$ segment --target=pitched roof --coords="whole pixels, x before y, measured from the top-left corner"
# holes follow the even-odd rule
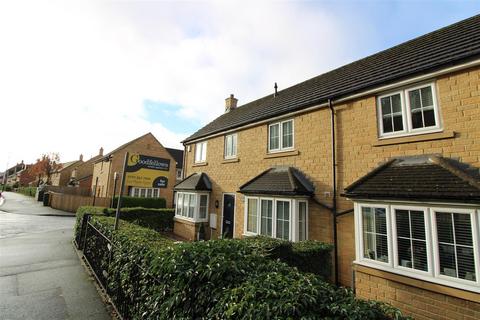
[[[118,147],[105,155],[97,160],[96,161],[96,162],[100,162],[101,160],[108,159],[111,155],[124,148],[136,142],[149,135],[152,135],[158,143],[160,143],[151,132],[149,132],[145,134],[126,143]]]
[[[318,76],[278,92],[275,98],[272,94],[246,104],[220,116],[183,141],[187,142],[229,129],[233,129],[241,126],[302,109],[325,102],[330,98],[336,99],[400,80],[476,59],[480,56],[480,14],[470,18],[419,37],[362,59]]]
[[[174,159],[176,162],[176,168],[180,169],[183,168],[183,163],[184,151],[179,149],[166,148],[166,149]]]
[[[480,203],[480,170],[458,161],[433,155],[418,156],[395,158],[378,167],[346,188],[344,196],[351,198],[366,199],[413,200],[431,200],[444,202]]]
[[[179,191],[183,190],[200,191],[210,191],[212,190],[212,186],[209,177],[204,173],[193,173],[193,174],[189,176],[177,184],[175,185],[174,190]]]
[[[62,166],[53,172],[60,172],[69,167],[70,167],[75,164],[79,162],[84,162],[80,160],[73,160],[75,161],[71,161],[59,164]]]
[[[302,172],[293,167],[275,167],[267,170],[241,186],[239,192],[246,194],[261,194],[284,195],[294,196],[295,195],[305,195],[309,196],[313,194],[314,190],[313,184],[309,182]]]

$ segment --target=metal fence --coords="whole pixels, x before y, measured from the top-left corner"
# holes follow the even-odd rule
[[[116,250],[121,250],[121,248],[115,246],[109,238],[89,222],[90,216],[86,214],[84,218],[85,231],[82,238],[82,232],[80,232],[80,239],[76,239],[77,245],[83,242],[83,253],[86,260],[97,280],[109,297],[114,308],[122,319],[131,319],[140,313],[140,309],[143,303],[143,298],[140,294],[141,286],[158,283],[158,280],[151,276],[143,269],[134,263],[128,282],[131,285],[126,289],[122,284],[119,270],[115,273],[111,267],[112,258]]]

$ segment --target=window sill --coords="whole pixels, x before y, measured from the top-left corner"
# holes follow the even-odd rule
[[[418,288],[467,300],[480,303],[480,289],[475,284],[471,285],[466,285],[442,279],[434,278],[427,276],[414,274],[410,272],[395,270],[388,270],[388,268],[376,265],[375,266],[361,261],[354,261],[354,267],[355,271],[360,272],[410,286]]]
[[[232,158],[230,159],[223,159],[222,163],[221,161],[222,164],[235,163],[239,162],[241,160],[238,158]]]
[[[208,165],[208,162],[198,162],[200,163],[195,163],[194,162],[193,167],[197,167],[206,166]]]
[[[418,142],[434,140],[449,139],[455,137],[455,131],[449,131],[447,132],[427,133],[407,136],[399,137],[384,138],[381,140],[373,144],[374,147],[377,147],[391,145]]]
[[[284,151],[267,153],[264,157],[264,159],[276,158],[283,157],[296,156],[300,154],[298,150],[294,150],[290,151]]]
[[[182,216],[175,216],[174,219],[174,221],[176,221],[193,225],[193,224],[209,222],[208,221],[207,219],[195,220],[191,218],[187,218]]]

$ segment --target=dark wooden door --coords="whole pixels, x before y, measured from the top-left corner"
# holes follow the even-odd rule
[[[233,238],[234,218],[235,199],[234,195],[224,194],[223,199],[223,223],[222,221],[223,227],[222,231],[224,239],[225,238]]]

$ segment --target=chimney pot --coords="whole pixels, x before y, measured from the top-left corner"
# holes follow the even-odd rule
[[[103,156],[103,152],[104,150],[102,146],[99,150],[99,155],[102,156]]]
[[[83,161],[83,154],[80,154],[79,159],[79,161]]]
[[[237,100],[234,96],[234,94],[230,94],[230,96],[226,99],[225,100],[225,113],[226,113],[236,108],[237,106],[238,98]]]

